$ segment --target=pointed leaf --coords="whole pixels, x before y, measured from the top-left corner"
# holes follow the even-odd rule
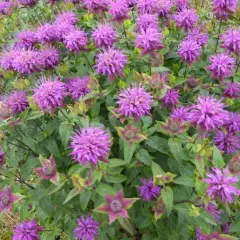
[[[118,218],[118,221],[123,228],[129,233],[133,236],[134,234],[134,230],[131,224],[128,219],[124,218]]]
[[[223,168],[225,165],[225,163],[223,159],[222,155],[219,150],[215,145],[213,148],[213,166],[217,168]]]
[[[68,202],[74,197],[80,193],[80,192],[84,190],[85,189],[79,190],[77,188],[73,188],[69,193],[63,203],[64,204],[66,204]]]
[[[137,144],[129,144],[128,142],[124,142],[124,158],[127,164],[131,162],[133,155],[136,149]]]
[[[163,189],[162,189],[161,193],[162,199],[166,207],[168,217],[170,215],[173,207],[173,193],[172,189],[168,186],[166,187]]]
[[[59,131],[60,137],[64,147],[66,148],[71,135],[72,135],[73,129],[72,125],[68,122],[62,122],[59,127]]]

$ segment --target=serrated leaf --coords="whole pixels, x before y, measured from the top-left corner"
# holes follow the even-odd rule
[[[181,143],[177,142],[174,138],[169,138],[168,143],[170,149],[174,157],[177,161],[180,167],[182,164],[182,157],[183,153],[182,151],[182,147]]]
[[[28,115],[26,119],[27,120],[31,120],[39,118],[43,116],[45,114],[43,112],[37,111],[31,111]]]
[[[76,188],[73,188],[69,193],[63,203],[64,204],[65,204],[70,201],[70,200],[81,192],[81,191]],[[82,191],[84,190],[83,188]]]
[[[185,176],[181,176],[175,179],[174,178],[174,183],[187,186],[194,187],[194,181],[192,177],[184,175]]]
[[[172,189],[168,186],[166,187],[163,189],[162,188],[161,195],[162,199],[166,207],[168,217],[170,215],[173,207],[173,193]]]
[[[110,164],[111,165],[108,167],[114,168],[112,167],[117,167],[126,165],[126,162],[124,160],[115,158],[111,158],[113,159],[108,159],[108,160]]]
[[[107,182],[112,183],[119,183],[123,182],[127,180],[126,176],[125,176],[121,174],[116,174],[114,175],[105,175],[104,178]]]
[[[69,122],[62,122],[59,127],[59,132],[61,140],[65,148],[67,147],[68,143],[69,140],[71,135],[72,135],[73,129],[72,124],[71,126]]]
[[[137,159],[144,163],[145,164],[151,166],[152,162],[151,156],[149,154],[145,149],[140,149],[137,153],[136,155]]]
[[[118,221],[123,228],[133,236],[134,234],[134,230],[131,224],[127,218],[118,218]]]
[[[83,211],[85,211],[90,200],[92,195],[92,191],[90,190],[86,190],[80,194],[80,206]]]
[[[223,159],[222,155],[219,150],[215,145],[213,148],[213,166],[217,168],[223,168],[225,165],[224,159]]]
[[[124,158],[127,164],[131,162],[133,155],[136,149],[136,146],[138,145],[134,144],[129,144],[128,142],[124,142]]]
[[[163,175],[165,173],[162,169],[157,163],[153,162],[152,163],[152,169],[153,177],[159,175]]]
[[[111,186],[101,183],[97,186],[96,191],[100,196],[105,197],[107,195],[115,195],[116,193],[116,192]]]

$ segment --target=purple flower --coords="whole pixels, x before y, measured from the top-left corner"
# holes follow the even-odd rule
[[[222,48],[225,48],[227,51],[227,53],[231,53],[232,52],[238,54],[236,55],[240,55],[240,30],[234,29],[228,29],[221,37],[222,42],[223,40]]]
[[[65,24],[74,25],[78,22],[78,18],[77,18],[76,14],[71,11],[66,11],[68,12],[64,12],[57,15],[55,22],[57,24]]]
[[[17,35],[17,42],[15,43],[15,47],[19,49],[31,49],[37,41],[37,38],[35,33],[31,31],[27,31],[29,30],[21,32]]]
[[[172,0],[158,0],[158,11],[157,11],[159,16],[162,17],[167,17],[167,16],[171,11],[171,7],[172,9],[173,4]]]
[[[154,199],[157,199],[160,194],[160,187],[156,185],[154,185],[152,178],[147,179],[142,179],[141,181],[143,185],[142,184],[139,188],[138,186],[138,190],[140,194],[140,195],[144,201],[150,201]]]
[[[178,105],[179,99],[179,91],[174,89],[168,89],[165,95],[162,100],[163,100],[164,105],[169,107],[171,108],[175,106],[177,103]]]
[[[37,0],[18,0],[19,4],[24,5],[22,6],[30,7],[34,6],[37,2]]]
[[[72,99],[77,100],[81,97],[85,96],[85,95],[91,91],[88,86],[90,82],[90,77],[88,76],[80,78],[81,77],[75,77],[67,80],[66,87],[68,91],[72,97]]]
[[[39,158],[42,165],[42,167],[34,169],[36,173],[40,178],[49,180],[55,184],[58,185],[60,182],[60,176],[57,170],[54,157],[51,154],[50,159]]]
[[[218,207],[214,204],[210,202],[209,203],[207,206],[206,208],[205,206],[206,211],[214,218],[216,222],[219,222],[220,221],[220,217],[222,213],[219,209],[218,211]]]
[[[55,108],[63,106],[63,102],[65,97],[67,94],[65,87],[65,84],[61,82],[58,78],[57,78],[53,80],[49,79],[42,79],[40,82],[39,86],[32,91],[34,91],[33,98],[34,102],[38,105],[40,109],[51,113],[54,112]]]
[[[197,87],[200,83],[200,80],[195,79],[192,75],[186,82],[188,87],[191,89],[193,89]]]
[[[152,96],[140,85],[139,87],[135,86],[126,89],[121,91],[118,97],[117,104],[119,104],[119,109],[118,107],[117,112],[121,115],[125,117],[137,117],[137,118],[145,116],[150,114],[151,106],[152,101],[153,103]]]
[[[137,4],[137,8],[140,13],[143,14],[147,13],[149,14],[153,14],[157,13],[158,9],[158,0],[138,0]]]
[[[179,120],[181,122],[185,122],[189,120],[188,117],[189,108],[187,107],[179,107],[174,109],[173,108],[172,113],[170,117],[175,120]]]
[[[224,125],[226,128],[228,132],[234,132],[232,133],[239,132],[240,132],[240,114],[238,113],[230,113],[229,116],[228,122],[227,120]]]
[[[238,3],[238,0],[212,0],[213,7],[213,11],[214,11],[217,17],[217,18],[221,19],[225,19],[232,15],[236,11]]]
[[[94,240],[98,235],[99,223],[96,221],[90,216],[89,216],[85,219],[83,216],[77,220],[78,225],[74,230],[75,238],[76,236],[77,240]]]
[[[208,183],[208,185],[207,194],[212,198],[214,199],[219,198],[221,201],[230,203],[234,201],[233,197],[236,196],[240,195],[240,190],[233,186],[233,184],[238,182],[238,177],[228,176],[227,175],[227,171],[225,168],[222,172],[222,170],[217,168],[212,168],[212,173],[208,173],[207,176],[208,178],[204,181]]]
[[[188,8],[190,3],[189,4],[189,0],[175,0],[175,3],[178,10],[182,11],[184,9]]]
[[[139,34],[137,34],[136,39],[136,47],[142,50],[142,54],[144,55],[149,53],[151,54],[156,50],[162,49],[163,47],[163,45],[161,41],[162,37],[162,35],[157,29],[148,27],[146,31],[143,31]]]
[[[9,70],[13,70],[13,61],[19,54],[19,50],[15,49],[9,49],[11,50],[6,50],[1,54],[1,58],[0,60],[1,66],[4,70],[8,71]]]
[[[87,34],[84,31],[80,30],[73,30],[68,34],[64,36],[64,38],[63,42],[68,50],[76,53],[76,54],[81,50],[82,50],[87,46],[88,42]]]
[[[0,190],[0,213],[4,211],[4,210],[9,212],[11,210],[12,204],[18,201],[23,198],[23,196],[19,194],[13,194],[9,185],[5,190]]]
[[[19,224],[14,227],[14,231],[13,235],[12,240],[39,240],[39,232],[43,231],[43,227],[42,227],[33,219],[29,221],[23,221]]]
[[[0,148],[0,168],[6,164],[5,154]]]
[[[128,7],[131,8],[135,6],[137,4],[138,0],[125,0],[127,4]]]
[[[129,18],[128,13],[129,13],[129,9],[127,4],[125,0],[118,0],[114,1],[110,1],[110,6],[109,13],[114,21],[115,21],[121,24],[123,21]]]
[[[10,109],[13,115],[14,114],[20,113],[27,109],[29,105],[28,102],[27,97],[27,93],[24,91],[13,91],[13,92],[9,94],[5,101],[6,107]]]
[[[226,234],[229,232],[230,228],[230,223],[225,223],[223,226],[223,233]]]
[[[199,96],[196,104],[190,107],[190,113],[189,111],[188,117],[191,122],[194,126],[198,126],[201,130],[211,131],[222,126],[229,119],[229,115],[227,111],[223,109],[225,108],[225,107],[221,100],[218,100],[213,97],[209,96],[205,97],[206,96]]]
[[[101,13],[107,10],[108,9],[109,1],[107,0],[83,0],[83,4],[90,12],[95,13]]]
[[[56,24],[55,26],[56,30],[56,37],[58,41],[62,41],[62,43],[66,35],[70,34],[72,32],[76,31],[74,27],[75,26],[70,24],[64,23],[60,24]]]
[[[32,50],[23,50],[19,51],[17,56],[14,58],[12,63],[13,69],[19,73],[24,74],[30,74],[35,72],[39,72],[41,69],[42,64],[42,60],[40,57],[40,53],[36,51]]]
[[[48,48],[40,51],[40,56],[42,60],[42,65],[43,69],[50,69],[50,70],[54,69],[54,67],[58,65],[59,61],[60,54],[59,50],[58,50],[54,48]]]
[[[196,23],[197,23],[198,19],[198,15],[196,13],[195,9],[183,9],[183,10],[174,15],[173,18],[176,22],[176,25],[179,27],[184,28],[185,32],[186,31],[193,28]]]
[[[99,48],[111,48],[113,45],[117,40],[117,33],[113,27],[109,24],[99,24],[95,30],[93,31],[92,36],[96,46]]]
[[[223,95],[226,97],[231,98],[240,98],[240,83],[238,82],[229,82],[231,83],[226,83],[226,89],[225,87]]]
[[[11,2],[3,1],[4,2],[0,2],[0,14],[5,15],[6,15],[10,12],[12,4]]]
[[[209,58],[210,63],[211,62],[210,66],[207,69],[211,72],[211,76],[212,78],[216,78],[221,81],[225,78],[228,77],[232,76],[235,64],[235,59],[224,53],[219,53]]]
[[[240,148],[240,137],[234,133],[230,132],[225,133],[224,131],[218,131],[215,135],[214,139],[214,143],[218,148],[219,150],[224,151],[227,155],[237,152]]]
[[[46,23],[42,25],[37,29],[37,30],[36,34],[39,42],[42,43],[49,43],[47,44],[53,43],[59,40],[60,36],[59,31],[57,26],[52,24]]]
[[[115,48],[110,48],[99,54],[98,54],[96,62],[97,73],[100,74],[106,75],[108,76],[110,81],[115,80],[113,79],[117,76],[122,76],[124,67],[127,62],[127,58],[125,54],[122,51],[114,49]]]
[[[201,53],[201,49],[200,45],[198,45],[196,41],[190,40],[185,40],[180,43],[178,51],[178,54],[181,58],[183,62],[187,62],[190,65],[199,58]]]
[[[199,46],[203,46],[208,43],[208,34],[204,32],[201,31],[200,27],[197,27],[195,28],[189,32],[188,33],[187,38],[186,36],[186,40],[189,40],[196,41],[196,42]]]
[[[79,130],[72,138],[71,146],[72,150],[72,153],[73,159],[81,164],[85,165],[89,162],[91,165],[95,165],[100,161],[106,161],[107,158],[110,151],[111,143],[110,135],[100,127],[90,127]]]
[[[109,214],[109,223],[112,224],[118,217],[125,218],[129,218],[127,210],[132,207],[132,205],[140,198],[124,198],[123,196],[123,192],[121,191],[114,196],[108,195],[105,197],[106,203],[101,205],[95,209],[94,210],[95,212],[99,212]]]
[[[138,16],[137,21],[137,30],[140,32],[145,31],[149,28],[151,28],[158,29],[159,25],[158,27],[158,16],[155,14],[146,14],[148,13],[141,15]]]

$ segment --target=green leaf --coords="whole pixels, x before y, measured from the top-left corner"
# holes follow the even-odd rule
[[[177,161],[180,167],[182,164],[182,157],[183,153],[182,151],[182,147],[181,143],[177,142],[176,139],[172,138],[169,138],[168,143],[169,146],[172,153],[174,157]]]
[[[188,215],[189,212],[191,208],[191,204],[187,203],[180,203],[175,205],[174,204],[174,209],[186,215]]]
[[[159,73],[166,72],[170,72],[172,71],[168,68],[163,66],[159,66],[157,67],[152,67],[151,69],[153,73],[158,72]]]
[[[100,104],[101,103],[97,102],[95,103],[91,106],[90,111],[91,115],[93,118],[98,117],[100,110]]]
[[[59,185],[56,186],[58,187],[56,187],[48,193],[48,197],[49,196],[57,192],[64,186],[67,181],[67,179],[63,180]]]
[[[159,175],[163,175],[165,173],[162,169],[157,163],[153,162],[152,163],[152,169],[153,177]]]
[[[173,206],[173,193],[172,189],[168,186],[166,187],[163,189],[162,189],[161,193],[162,199],[165,205],[166,205],[167,215],[169,216],[171,213]]]
[[[59,127],[59,132],[61,139],[62,142],[65,148],[67,147],[70,136],[72,135],[73,129],[72,125],[70,125],[70,124],[67,120],[66,122],[62,122]]]
[[[112,183],[119,183],[123,182],[127,180],[126,176],[125,176],[121,174],[116,174],[114,175],[105,175],[104,178],[107,182]]]
[[[213,148],[213,166],[217,168],[223,168],[225,165],[225,163],[223,159],[222,155],[219,150],[215,145]]]
[[[174,182],[174,183],[187,186],[194,187],[194,181],[192,177],[184,175],[185,176],[181,176],[175,179]]]
[[[126,162],[124,160],[115,158],[111,158],[113,159],[108,159],[110,164],[109,164],[111,168],[116,167],[122,166],[126,165]]]
[[[162,175],[160,175],[154,176],[154,184],[161,185],[168,184],[166,183],[171,183],[176,176],[176,175],[169,172],[166,173]]]
[[[201,208],[200,216],[206,223],[211,224],[217,226],[217,225],[214,219],[205,209]]]
[[[145,164],[151,166],[152,162],[151,156],[149,154],[145,149],[140,149],[137,153],[136,155],[137,159],[144,163]]]
[[[26,120],[31,120],[39,118],[43,116],[45,114],[43,112],[37,111],[31,111],[27,117]]]
[[[240,221],[233,223],[230,225],[229,233],[232,233],[230,232],[235,233],[239,233],[240,231]]]
[[[124,158],[127,164],[131,162],[133,155],[136,149],[136,146],[138,145],[134,144],[129,144],[128,142],[124,142]]]
[[[83,211],[85,211],[90,200],[92,195],[92,191],[90,190],[86,190],[80,194],[80,206]]]
[[[100,196],[105,197],[107,195],[115,195],[116,193],[116,192],[111,186],[103,184],[104,183],[101,183],[97,186],[96,191]]]
[[[65,204],[70,201],[70,200],[81,192],[81,190],[80,192],[77,188],[73,188],[69,193],[63,203],[64,204]]]
[[[199,155],[197,155],[195,161],[196,167],[198,171],[202,178],[203,176],[204,178],[205,164],[204,157]]]
[[[134,230],[131,224],[127,218],[120,218],[119,216],[118,221],[123,228],[133,236],[134,234]]]

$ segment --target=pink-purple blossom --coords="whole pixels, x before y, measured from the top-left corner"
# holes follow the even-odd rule
[[[240,136],[233,132],[229,132],[219,131],[215,134],[214,139],[214,143],[218,148],[220,150],[224,152],[229,155],[230,154],[238,152],[240,149]]]
[[[27,93],[24,91],[13,91],[13,92],[9,94],[7,98],[5,100],[6,107],[9,108],[13,115],[14,114],[20,113],[27,109],[29,105],[28,102],[27,97]]]
[[[11,49],[7,50],[7,48],[5,51],[1,53],[0,63],[2,68],[7,71],[9,70],[13,70],[13,62],[15,58],[19,55],[19,50],[15,49]]]
[[[19,4],[20,4],[26,7],[33,7],[37,2],[37,0],[18,0]]]
[[[186,40],[189,40],[196,41],[197,44],[202,47],[203,46],[207,44],[208,42],[208,34],[202,31],[200,27],[196,27],[187,33],[189,34],[186,36]]]
[[[16,38],[17,40],[16,44],[15,42],[15,47],[19,49],[29,49],[33,48],[34,44],[38,42],[37,41],[36,33],[28,30],[24,31],[23,31],[18,34]]]
[[[146,14],[144,13],[153,14],[157,13],[158,9],[158,0],[138,0],[137,4],[137,8],[140,14]]]
[[[189,4],[189,0],[175,0],[175,3],[178,11],[179,9],[180,11],[189,7],[190,3]]]
[[[111,16],[113,21],[117,21],[116,22],[121,24],[123,21],[129,18],[128,13],[129,13],[129,9],[127,4],[125,0],[117,0],[113,1],[110,1],[110,6],[109,13]]]
[[[179,120],[181,122],[185,122],[189,120],[188,117],[189,108],[187,107],[178,107],[173,109],[171,114],[170,117],[175,120]]]
[[[158,18],[157,14],[151,14],[145,13],[147,14],[139,15],[137,18],[137,30],[140,32],[145,31],[149,28],[151,28],[158,29],[159,25],[158,27]]]
[[[67,80],[66,85],[67,90],[71,96],[73,98],[71,99],[77,100],[81,97],[83,97],[88,93],[91,91],[88,86],[90,83],[90,77],[88,76],[84,76],[86,77],[75,77]]]
[[[118,217],[123,218],[129,218],[127,210],[132,207],[132,205],[139,199],[137,198],[124,198],[122,190],[114,196],[109,195],[105,196],[106,203],[105,203],[94,209],[94,211],[108,214],[109,216],[109,223],[112,224]]]
[[[207,206],[205,208],[208,213],[214,218],[216,222],[219,222],[220,220],[220,216],[221,218],[222,211],[217,208],[219,207],[211,202],[209,202]]]
[[[225,19],[232,15],[237,10],[238,0],[212,0],[213,10],[215,13],[217,17],[217,18],[221,19]]]
[[[95,240],[95,236],[96,238],[98,236],[99,224],[98,222],[94,220],[91,216],[86,217],[86,220],[83,215],[81,218],[77,219],[77,223],[78,225],[74,230],[74,234],[77,239],[78,240]]]
[[[185,40],[180,43],[178,51],[178,55],[180,56],[182,61],[185,62],[186,62],[190,65],[194,62],[199,59],[201,53],[201,49],[200,45],[198,45],[196,41],[190,40]]]
[[[232,185],[238,182],[238,177],[234,176],[227,175],[227,169],[222,170],[218,168],[212,168],[212,172],[207,174],[207,179],[206,177],[205,182],[209,184],[208,185],[207,194],[213,199],[218,199],[225,203],[229,202],[229,203],[233,202],[235,196],[239,196],[240,194],[240,190]]]
[[[53,80],[51,79],[41,79],[37,88],[33,89],[34,92],[33,97],[34,102],[38,105],[40,109],[51,113],[58,107],[62,107],[63,105],[64,99],[67,94],[65,87],[65,84],[62,82],[57,78]]]
[[[161,41],[162,37],[162,35],[157,29],[148,27],[146,30],[147,31],[143,31],[139,34],[137,34],[136,39],[136,47],[142,50],[142,54],[144,55],[149,53],[150,54],[151,54],[156,50],[162,49],[164,47]]]
[[[39,27],[36,32],[36,36],[37,36],[39,42],[44,44],[45,43],[49,43],[47,44],[53,43],[59,40],[60,36],[59,36],[60,34],[57,26],[52,24],[46,23],[40,26]]]
[[[226,88],[224,90],[223,94],[225,97],[232,98],[240,98],[240,83],[238,82],[229,82],[231,83],[226,83]]]
[[[115,77],[124,75],[123,74],[123,69],[127,62],[127,58],[123,51],[112,48],[108,49],[107,49],[97,55],[97,58],[96,63],[97,73],[100,74],[108,76],[110,81],[114,80]]]
[[[12,4],[11,2],[3,1],[1,1],[0,4],[0,14],[5,15],[7,15],[10,11]]]
[[[111,48],[113,45],[117,40],[117,33],[115,29],[109,24],[99,24],[95,30],[93,31],[92,35],[95,45],[99,48]]]
[[[162,100],[164,105],[171,108],[173,107],[177,104],[178,104],[180,96],[179,95],[179,91],[175,89],[168,89],[165,95]]]
[[[83,0],[83,4],[90,12],[95,13],[101,13],[108,10],[109,5],[109,1],[107,0]]]
[[[3,152],[1,148],[0,149],[0,168],[4,166],[6,163],[5,153]]]
[[[238,55],[240,55],[240,29],[228,29],[221,37],[222,43],[223,41],[222,48],[223,48],[227,50],[227,53],[231,53],[232,52]]]
[[[169,14],[170,14],[172,6],[173,6],[173,4],[172,0],[158,0],[158,10],[157,12],[160,17],[167,17],[168,15]]]
[[[187,31],[193,28],[195,24],[196,24],[198,20],[198,16],[195,9],[183,9],[183,10],[174,15],[173,18],[176,22],[176,25],[181,28],[182,28],[186,31]]]
[[[71,155],[72,155],[74,161],[78,162],[81,164],[85,165],[88,163],[92,164],[90,165],[95,165],[100,161],[106,161],[108,157],[110,150],[111,145],[111,141],[109,133],[104,130],[100,127],[87,127],[89,128],[84,128],[79,130],[72,138],[71,145],[72,151]]]
[[[151,106],[153,102],[152,97],[142,86],[134,86],[123,90],[122,89],[118,97],[117,104],[120,106],[117,110],[118,114],[122,115],[124,117],[132,117],[137,118],[145,116],[150,114]]]
[[[13,232],[12,240],[40,240],[39,234],[42,230],[43,232],[43,227],[42,227],[33,219],[29,221],[22,221],[20,224],[16,225],[15,226]]]
[[[68,33],[68,34],[64,36],[63,42],[66,47],[69,51],[75,52],[77,54],[79,51],[84,50],[88,43],[88,39],[87,35],[84,31],[79,29],[80,30],[74,30]]]
[[[65,24],[74,25],[78,22],[78,18],[77,18],[76,14],[71,11],[66,11],[68,12],[64,12],[57,15],[55,22],[57,24]]]
[[[47,48],[40,51],[40,57],[42,61],[42,68],[47,70],[51,70],[59,64],[60,53],[58,49],[52,48]]]
[[[144,201],[150,201],[156,199],[157,199],[160,194],[160,187],[156,185],[154,185],[152,178],[148,178],[150,179],[141,179],[142,185],[139,187],[138,188],[139,193],[141,197]]]
[[[240,132],[240,114],[238,113],[230,113],[229,115],[229,119],[225,122],[224,126],[227,130],[229,132],[235,133]]]
[[[224,78],[232,76],[235,66],[235,59],[232,57],[224,53],[219,53],[209,58],[210,64],[207,69],[211,72],[211,77],[214,78],[215,78],[221,81],[225,79]]]

